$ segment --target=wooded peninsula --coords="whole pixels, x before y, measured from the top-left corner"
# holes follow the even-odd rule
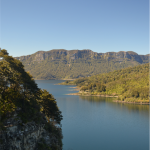
[[[149,62],[145,64],[139,65],[134,67],[130,67],[123,69],[117,70],[112,72],[95,75],[90,77],[80,78],[72,81],[68,80],[60,84],[67,85],[75,85],[80,89],[79,93],[76,94],[81,95],[93,95],[104,96],[117,97],[116,102],[136,103],[147,104],[149,104]]]

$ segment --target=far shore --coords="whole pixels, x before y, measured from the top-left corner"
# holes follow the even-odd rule
[[[80,88],[76,86],[77,87],[70,87],[68,88],[73,88],[75,92],[76,91],[80,91]]]
[[[119,97],[117,96],[104,95],[97,95],[85,94],[86,95],[79,93],[70,93],[68,94],[64,94],[67,95],[75,95],[88,96],[93,96],[106,97]]]
[[[145,105],[143,104],[148,105],[150,104],[149,102],[135,101],[134,102],[130,101],[125,101],[117,100],[113,100],[113,102],[121,103],[125,103],[136,104],[140,104]],[[64,95],[73,95],[86,96],[93,96],[106,97],[119,97],[117,96],[103,95],[98,95],[84,94],[86,95],[79,93],[71,93],[67,94]]]
[[[61,80],[76,80],[74,79],[60,79]],[[58,80],[59,80],[59,79],[58,79]]]
[[[36,80],[76,80],[74,79],[33,79]]]

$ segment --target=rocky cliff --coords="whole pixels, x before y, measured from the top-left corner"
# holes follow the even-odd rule
[[[45,127],[47,123],[47,121],[45,117],[43,115],[43,119],[42,122],[37,124],[34,121],[26,123],[22,123],[21,119],[19,118],[17,114],[18,114],[16,110],[14,114],[13,113],[13,118],[12,116],[4,122],[5,128],[5,130],[1,130],[0,133],[0,150],[45,150],[50,150],[50,148],[48,147],[51,147],[51,150],[54,149],[56,149],[61,150],[62,144],[61,146],[60,140],[62,137],[61,133],[61,129],[52,125],[50,125],[58,131],[60,135],[58,138],[58,134],[56,135],[52,132],[48,132]]]
[[[24,65],[26,70],[30,72],[36,80],[37,79],[63,79],[83,77],[89,76],[100,73],[104,73],[123,68],[131,66],[134,66],[145,63],[148,63],[149,59],[149,55],[138,55],[137,53],[130,51],[127,52],[123,51],[117,52],[97,53],[90,50],[73,50],[55,49],[57,50],[43,51],[39,51],[31,55],[16,57],[16,59],[19,59]]]
[[[125,58],[132,59],[140,63],[142,63],[144,58],[145,61],[145,59],[147,60],[149,55],[138,55],[137,53],[130,51],[126,52],[124,51],[116,52],[98,53],[94,52],[90,50],[72,50],[56,49],[57,50],[43,51],[39,51],[34,54],[25,56],[17,57],[15,58],[18,59],[21,61],[27,60],[34,61],[42,61],[46,59],[56,60],[59,59],[69,59],[67,60],[76,59],[90,59],[92,58],[97,59],[101,59],[103,57],[107,59],[112,59]]]

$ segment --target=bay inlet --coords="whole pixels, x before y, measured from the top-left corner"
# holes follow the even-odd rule
[[[116,98],[105,97],[91,96],[68,95],[66,94],[72,93],[76,93],[79,91],[74,91],[74,88],[69,87],[76,87],[72,85],[56,85],[59,83],[64,82],[64,80],[35,80],[39,88],[45,89],[54,96],[57,102],[58,106],[62,112],[63,118],[62,122],[63,140],[63,150],[149,150],[149,105],[144,105],[121,103],[116,103],[112,101]]]

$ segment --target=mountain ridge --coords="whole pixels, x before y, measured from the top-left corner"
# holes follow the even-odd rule
[[[140,57],[147,56],[147,58],[150,54],[143,55],[139,55],[136,53],[132,51],[127,51],[111,52],[101,53],[93,52],[93,51],[88,49],[78,50],[73,50],[57,49],[51,49],[53,50],[45,51],[38,51],[34,53],[29,55],[25,55],[17,57],[14,58],[18,59],[23,60],[23,58],[27,57],[28,58],[31,56],[37,54],[35,55],[39,55],[43,54],[43,58],[45,58],[45,57],[50,55],[51,53],[52,55],[57,53],[58,54],[70,55],[70,57],[72,56],[76,56],[77,58],[77,55],[79,59],[80,58],[80,54],[83,53],[90,53],[91,55],[92,56],[90,57],[95,56],[96,59],[96,56],[105,56],[109,55],[114,56],[119,56],[117,57],[122,58],[123,55],[125,59],[126,58],[129,58],[139,56]]]
[[[28,71],[32,74],[35,79],[61,79],[76,78],[89,76],[100,73],[108,72],[131,66],[135,66],[141,64],[150,62],[149,61],[149,54],[145,55],[138,55],[137,53],[130,51],[111,52],[103,53],[98,53],[88,49],[80,50],[74,50],[56,49],[52,49],[54,50],[46,51],[37,51],[36,53],[29,55],[17,57],[14,57],[19,60],[24,64],[26,71]]]

